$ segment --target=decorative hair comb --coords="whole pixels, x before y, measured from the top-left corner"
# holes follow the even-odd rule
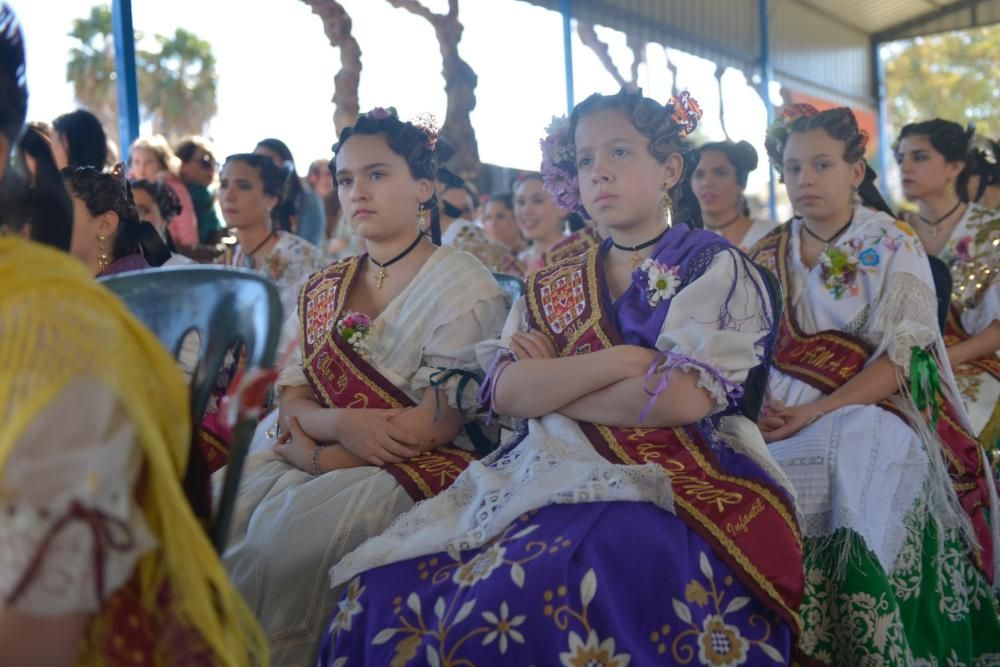
[[[438,141],[439,131],[439,127],[436,117],[431,113],[425,111],[414,116],[410,122],[424,133],[427,138],[426,147],[433,151],[436,147]]]
[[[703,113],[697,101],[692,97],[688,91],[684,91],[678,96],[672,97],[669,103],[672,108],[672,118],[679,127],[679,136],[683,138],[692,133],[697,127],[699,119],[702,117]]]

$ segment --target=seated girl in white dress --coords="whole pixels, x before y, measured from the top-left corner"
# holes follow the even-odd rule
[[[421,499],[440,493],[488,444],[481,429],[473,428],[478,366],[473,345],[500,332],[507,310],[507,297],[488,270],[475,257],[448,247],[434,247],[419,229],[434,195],[434,133],[400,121],[394,114],[378,108],[344,131],[336,148],[335,169],[339,198],[353,232],[364,239],[369,254],[340,261],[310,277],[300,293],[297,314],[286,324],[301,347],[277,380],[282,437],[272,450],[249,459],[237,503],[234,532],[224,559],[234,582],[258,616],[268,637],[275,665],[310,665],[325,623],[338,597],[326,584],[328,570],[345,554]],[[260,437],[274,430],[274,416],[257,429]],[[461,432],[466,424],[476,443]]]
[[[1000,626],[990,586],[995,570],[995,492],[958,395],[939,329],[935,293],[926,253],[911,227],[859,201],[856,192],[863,182],[865,138],[849,108],[818,111],[803,104],[788,109],[769,129],[767,147],[799,215],[758,242],[751,256],[778,276],[785,298],[769,385],[769,403],[759,423],[770,450],[795,487],[798,508],[804,518],[806,586],[801,612],[804,624],[800,648],[809,659],[833,665],[995,664],[1000,657]]]

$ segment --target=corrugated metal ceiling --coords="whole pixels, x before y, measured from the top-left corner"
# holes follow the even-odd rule
[[[771,55],[776,80],[817,95],[847,104],[873,105],[871,57],[873,43],[1000,22],[1000,0],[769,0]],[[752,74],[760,65],[758,4],[757,0],[571,0],[573,18],[634,34],[642,39],[704,57],[724,66],[733,66]],[[560,10],[561,0],[524,0],[554,10]]]

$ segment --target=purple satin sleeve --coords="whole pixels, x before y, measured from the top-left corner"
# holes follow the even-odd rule
[[[715,368],[705,363],[683,354],[659,351],[647,371],[644,380],[644,390],[649,398],[639,418],[640,424],[645,420],[658,396],[667,388],[671,371],[683,365],[692,365],[706,372],[713,377],[717,379],[726,390],[726,394],[730,401],[735,401],[741,398],[744,390],[742,384],[732,382],[727,379]],[[649,390],[649,379],[658,371],[659,365],[664,362],[663,374],[655,390]]]
[[[496,414],[494,403],[496,385],[504,370],[516,360],[514,353],[507,349],[499,349],[495,354],[489,369],[481,384],[477,397],[479,408],[488,407],[488,412],[486,422],[487,426],[491,423],[493,415]]]

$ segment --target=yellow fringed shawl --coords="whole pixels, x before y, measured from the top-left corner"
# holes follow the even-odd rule
[[[74,378],[88,375],[108,387],[123,406],[135,430],[143,458],[143,486],[139,494],[147,523],[160,546],[141,559],[138,566],[143,607],[155,610],[160,584],[168,582],[176,612],[183,622],[201,634],[219,666],[234,667],[268,663],[267,644],[255,619],[231,583],[204,531],[192,513],[179,481],[187,462],[191,432],[186,387],[180,369],[152,333],[135,320],[117,298],[94,281],[81,263],[64,253],[0,233],[0,471],[4,467],[15,443],[44,407]],[[97,614],[78,661],[81,666],[106,664],[95,648],[107,626]]]

